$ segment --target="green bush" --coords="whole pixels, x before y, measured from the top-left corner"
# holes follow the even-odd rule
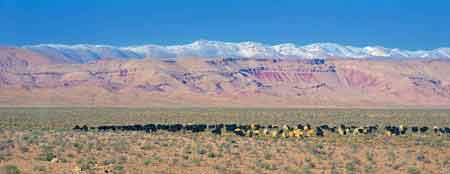
[[[21,174],[21,172],[17,166],[13,165],[6,165],[5,168],[5,174]]]
[[[110,159],[112,160],[105,160],[103,161],[103,165],[108,165],[117,163],[116,162],[116,160],[114,159]]]
[[[91,170],[95,167],[96,163],[95,159],[91,158],[83,158],[85,159],[81,159],[77,161],[77,164],[80,166],[81,170],[86,171]]]
[[[146,159],[145,161],[144,159],[144,165],[146,166],[150,165],[152,161],[150,159]]]
[[[114,172],[112,173],[117,174],[121,174],[125,173],[125,169],[123,165],[117,165],[115,166],[114,167]]]
[[[57,156],[51,151],[45,151],[40,154],[39,155],[37,158],[38,160],[45,161],[50,161]]]
[[[214,158],[218,156],[214,153],[212,152],[209,152],[208,155],[209,158]]]
[[[410,167],[407,169],[407,173],[410,174],[420,174],[421,173],[419,169],[415,167]]]

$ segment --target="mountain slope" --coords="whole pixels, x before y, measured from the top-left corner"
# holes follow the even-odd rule
[[[65,63],[62,61],[53,59],[45,56],[25,49],[10,47],[4,47],[0,46],[0,71],[4,71],[11,68],[26,68],[30,66],[41,65],[47,65],[57,63]]]
[[[328,59],[323,62],[319,61],[280,59],[222,59],[186,58],[173,61],[152,59],[132,60],[117,60],[113,59],[96,61],[86,64],[65,64],[33,65],[23,68],[11,68],[0,71],[0,106],[81,106],[172,107],[205,107],[209,106],[226,107],[446,107],[450,107],[450,60],[384,60]]]
[[[48,44],[25,46],[23,48],[40,53],[53,58],[76,63],[84,63],[110,57],[120,59],[140,59],[147,57],[162,59],[172,59],[192,57],[214,58],[221,57],[246,58],[289,58],[293,59],[306,58],[332,58],[384,58],[407,59],[446,59],[450,58],[450,48],[442,48],[431,50],[420,50],[414,51],[386,48],[379,46],[369,46],[361,48],[330,43],[320,43],[301,46],[293,44],[281,44],[272,46],[254,42],[243,42],[237,43],[214,41],[201,40],[185,45],[174,45],[170,46],[150,45],[122,47],[118,47],[103,45],[62,45]]]

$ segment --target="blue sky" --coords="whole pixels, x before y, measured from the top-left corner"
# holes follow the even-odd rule
[[[121,45],[136,45],[152,43],[159,44],[182,44],[201,39],[227,41],[254,41],[272,44],[291,42],[297,44],[306,44],[318,42],[333,42],[355,46],[378,45],[406,49],[428,49],[440,47],[450,47],[450,0],[444,0],[325,0],[306,1],[298,0],[157,0],[72,0],[0,0],[0,45],[22,45],[44,43],[76,44],[81,43]]]

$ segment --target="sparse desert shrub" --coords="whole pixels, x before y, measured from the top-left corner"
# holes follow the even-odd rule
[[[29,147],[26,146],[28,145],[19,145],[19,149],[22,153],[26,153],[29,152]]]
[[[331,165],[332,165],[331,168],[331,169],[330,173],[333,174],[339,174],[338,166],[337,165],[335,161],[333,161]]]
[[[258,166],[266,170],[277,170],[278,168],[273,164],[260,160],[258,160],[257,163]]]
[[[173,158],[170,160],[171,164],[172,165],[176,165],[179,161],[179,159],[175,158]]]
[[[160,158],[162,157],[156,156],[155,157],[154,155],[153,160],[158,162],[162,162],[164,161]]]
[[[213,152],[208,152],[207,156],[210,158],[214,158],[218,156]]]
[[[76,142],[73,144],[73,147],[79,152],[81,152],[83,149],[84,145],[82,143]]]
[[[56,137],[54,142],[53,144],[62,148],[64,148],[66,146],[66,142],[64,137],[62,135],[58,135],[58,137]]]
[[[409,167],[408,166],[407,173],[410,174],[420,174],[421,173],[419,169],[413,166]]]
[[[42,165],[38,165],[33,167],[33,171],[41,172],[45,172],[43,173],[48,172],[47,166]]]
[[[192,172],[201,173],[197,170],[212,170],[218,173],[325,173],[337,174],[352,173],[375,173],[379,171],[396,170],[408,173],[408,166],[416,165],[421,166],[423,162],[426,167],[414,168],[422,174],[427,174],[426,170],[447,173],[450,165],[449,153],[445,149],[450,141],[450,137],[440,136],[432,136],[432,132],[421,137],[390,137],[386,140],[383,136],[327,136],[319,138],[299,138],[283,139],[238,137],[230,135],[218,136],[208,133],[201,133],[194,135],[190,133],[172,133],[161,131],[154,133],[92,132],[85,133],[69,131],[55,133],[53,129],[44,130],[40,128],[35,135],[28,130],[14,132],[7,129],[5,134],[0,134],[0,143],[12,138],[17,147],[13,150],[6,150],[0,153],[0,158],[8,157],[6,164],[13,162],[14,158],[35,159],[39,156],[43,156],[43,161],[35,161],[32,166],[41,165],[28,173],[44,174],[51,173],[63,174],[55,171],[53,166],[80,166],[77,162],[81,157],[83,161],[90,156],[95,156],[94,160],[98,160],[100,164],[97,169],[93,167],[86,173],[94,173],[103,168],[110,173],[143,173],[139,168],[145,168],[146,173],[161,173],[162,167],[171,166],[177,170],[182,169],[195,170]],[[110,123],[124,124],[120,117],[113,118],[105,117],[98,120],[91,121],[103,124]],[[127,117],[127,124],[139,120],[139,124],[153,121],[158,119],[152,118]],[[269,123],[287,122],[288,117],[284,118],[280,117],[280,120],[263,120]],[[77,119],[63,124],[72,126],[74,121],[78,124],[87,120]],[[44,162],[51,159],[44,156],[58,157],[57,163]],[[357,154],[353,154],[354,148],[352,144],[358,145]],[[125,168],[114,171],[115,166],[121,166]],[[246,120],[254,117],[243,116],[245,125]],[[81,148],[77,150],[74,143],[79,143]],[[365,124],[364,120],[359,120],[356,124]],[[87,163],[83,170],[87,170],[91,164]],[[101,152],[94,150],[99,148],[106,149]],[[69,159],[69,163],[63,164],[65,158]],[[208,118],[204,117],[202,121],[209,122]],[[183,122],[184,117],[177,117]],[[269,111],[261,111],[262,115]],[[166,119],[175,117],[169,115]],[[181,116],[185,113],[178,111]],[[292,122],[299,121],[292,118]],[[33,136],[40,138],[33,140]],[[350,118],[357,116],[344,116]],[[46,143],[50,145],[39,146]],[[22,150],[22,145],[27,148]],[[409,173],[414,173],[411,168]],[[435,144],[441,144],[438,148]],[[357,155],[362,157],[353,158]],[[389,142],[384,144],[384,140]],[[257,160],[261,160],[258,165]]]
[[[105,160],[101,163],[104,165],[108,165],[117,163],[116,162],[116,160],[114,159],[107,159],[109,160]]]
[[[67,156],[69,158],[74,158],[75,156],[76,155],[72,153],[68,153]]]
[[[37,144],[38,142],[38,141],[40,134],[34,133],[30,134],[32,135],[26,135],[22,137],[22,140],[26,142],[27,145]]]
[[[123,165],[117,164],[119,165],[115,165],[114,168],[114,169],[113,173],[116,174],[124,174],[125,173],[124,169],[125,169]]]
[[[4,170],[5,174],[21,174],[21,172],[17,166],[15,165],[6,165],[3,170]],[[0,171],[1,173],[1,169]]]
[[[375,171],[374,172],[374,167],[372,163],[370,163],[366,165],[364,169],[365,173],[370,174],[370,173],[374,173]]]
[[[444,167],[450,166],[450,156],[448,157],[446,157],[446,158],[443,162]]]
[[[273,156],[272,155],[270,152],[266,152],[265,154],[264,152],[264,159],[267,160],[271,160]]]
[[[47,144],[43,144],[42,146],[41,144],[41,153],[38,155],[37,160],[46,161],[50,161],[54,158],[56,157],[56,156],[53,150],[54,148],[54,147]]]
[[[52,159],[56,157],[56,156],[53,151],[49,150],[45,150],[43,151],[38,155],[37,160],[46,161],[51,161]]]
[[[144,165],[147,166],[151,164],[152,162],[152,160],[150,159],[145,159],[144,161]]]
[[[306,158],[305,159],[305,166],[308,168],[315,168],[316,166],[314,162],[308,157]]]
[[[93,150],[97,148],[95,148],[97,145],[95,143],[91,142],[90,141],[87,145],[87,147],[88,151],[92,151]]]
[[[357,173],[356,170],[356,162],[354,161],[352,161],[345,164],[345,169],[347,173],[352,174]]]
[[[144,144],[141,148],[143,150],[150,150],[154,148],[152,144],[148,143]]]
[[[404,160],[401,161],[401,162],[392,166],[392,169],[397,170],[399,170],[402,166],[406,165],[407,162]]]
[[[366,154],[366,159],[370,162],[372,162],[374,160],[373,157],[373,153],[370,149]]]
[[[77,164],[78,164],[82,171],[88,171],[93,169],[96,164],[96,160],[93,158],[83,158],[79,160],[78,159]]]
[[[358,145],[359,144],[351,144],[351,149],[352,153],[357,153],[359,148]]]
[[[198,148],[197,153],[201,155],[203,155],[207,153],[206,149],[202,148]]]
[[[388,150],[387,156],[388,160],[392,163],[393,162],[397,159],[397,156],[395,150],[394,151],[393,147],[390,147]]]
[[[14,141],[12,139],[8,139],[6,140],[0,141],[0,151],[2,151],[14,148]]]
[[[307,166],[306,166],[302,169],[302,173],[305,174],[312,174],[311,167]]]
[[[8,150],[6,151],[0,151],[0,161],[7,161],[11,159],[12,157],[12,152]]]
[[[120,140],[113,142],[111,145],[114,151],[120,152],[124,152],[128,150],[129,146],[128,142],[127,142],[124,140]]]
[[[193,159],[191,160],[194,165],[199,166],[200,166],[201,162],[201,160],[199,159]]]
[[[118,164],[123,164],[127,162],[128,161],[128,157],[126,155],[122,155],[118,157]]]

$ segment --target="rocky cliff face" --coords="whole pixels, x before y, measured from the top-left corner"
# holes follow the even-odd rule
[[[400,107],[404,106],[427,107],[450,107],[450,61],[444,60],[357,60],[353,59],[301,60],[267,59],[208,59],[194,58],[171,61],[150,59],[132,60],[102,60],[85,64],[69,64],[62,62],[55,62],[50,59],[19,49],[3,51],[0,55],[0,105],[19,106],[29,105],[90,106],[129,106],[133,107],[150,106],[180,107],[197,106],[262,107]]]

